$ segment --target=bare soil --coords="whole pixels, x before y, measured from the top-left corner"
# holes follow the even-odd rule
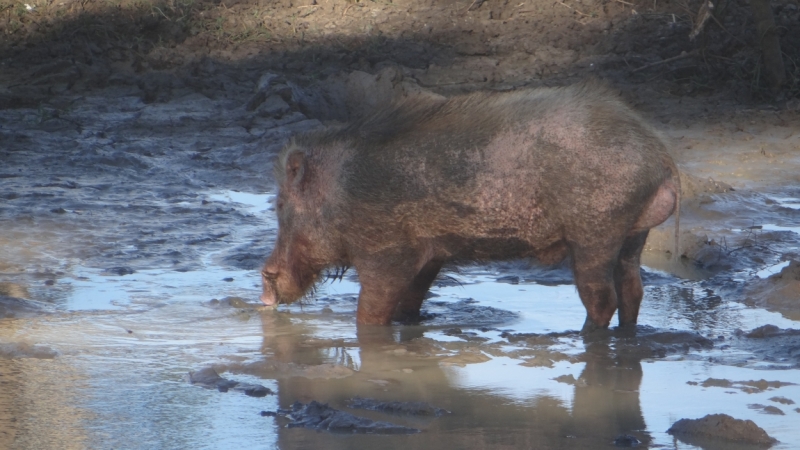
[[[762,88],[759,43],[747,1],[725,0],[716,5],[714,17],[694,40],[688,39],[702,2],[698,0],[626,1],[612,0],[438,1],[250,0],[223,2],[205,0],[133,1],[43,1],[36,3],[2,0],[0,30],[5,37],[0,45],[5,90],[1,91],[3,106],[46,104],[56,94],[132,82],[142,85],[146,102],[164,100],[175,86],[149,83],[153,73],[175,73],[184,85],[212,97],[220,96],[234,84],[255,82],[259,72],[276,71],[297,79],[319,79],[344,70],[374,72],[387,64],[402,64],[422,86],[446,92],[484,88],[507,89],[522,85],[561,84],[592,75],[609,80],[629,91],[643,85],[653,88],[636,99],[652,106],[660,98],[702,97],[705,108],[724,99],[727,106],[768,100],[780,109],[798,110],[797,96],[800,91],[800,11],[793,0],[772,1],[789,81],[782,91],[772,94]]]

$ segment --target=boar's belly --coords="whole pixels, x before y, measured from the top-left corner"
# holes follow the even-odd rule
[[[525,258],[535,258],[547,264],[554,264],[563,260],[566,255],[566,247],[562,240],[546,245],[539,245],[517,237],[468,237],[450,234],[436,238],[436,246],[440,248],[442,253],[448,256],[451,260],[462,261],[502,260]]]

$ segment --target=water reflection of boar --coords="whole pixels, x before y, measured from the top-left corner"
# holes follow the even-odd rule
[[[288,145],[276,162],[278,231],[276,247],[264,266],[262,301],[268,305],[297,301],[312,287],[324,269],[354,266],[361,284],[357,315],[358,324],[388,324],[393,319],[409,319],[418,315],[425,294],[445,263],[534,257],[546,263],[555,263],[570,255],[578,292],[588,313],[584,331],[607,326],[618,307],[620,325],[635,325],[643,293],[640,275],[640,257],[649,229],[668,219],[679,201],[680,182],[676,167],[656,133],[601,85],[589,83],[567,88],[524,90],[502,93],[479,93],[442,100],[427,98],[409,99],[350,126],[300,137]]]

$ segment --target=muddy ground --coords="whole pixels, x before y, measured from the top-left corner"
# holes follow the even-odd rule
[[[800,446],[796,422],[800,408],[800,105],[799,97],[800,9],[791,1],[772,2],[790,81],[778,92],[767,90],[760,75],[757,38],[746,2],[720,2],[716,16],[693,42],[688,38],[701,2],[544,1],[305,1],[0,3],[0,315],[0,447],[7,448],[363,447],[590,448],[636,444],[641,448],[728,448],[726,443],[684,441],[665,432],[676,420],[720,413],[752,420],[785,448]],[[653,230],[644,256],[646,293],[637,337],[612,335],[592,342],[577,335],[584,313],[567,271],[518,261],[450,269],[434,286],[421,326],[393,326],[380,335],[355,337],[356,275],[322,286],[314,300],[272,311],[257,307],[258,267],[272,247],[277,225],[270,207],[272,158],[291,135],[364,114],[373,107],[407,95],[450,95],[477,89],[503,90],[568,84],[589,77],[604,79],[664,134],[683,173],[681,263],[670,262],[673,221]],[[344,436],[289,426],[293,403],[329,402],[330,408],[421,433]],[[451,412],[442,416],[354,410],[353,398],[422,403]],[[277,395],[249,396],[244,389],[217,389],[219,380],[226,386],[259,386]],[[211,368],[221,378],[194,385],[189,375]]]

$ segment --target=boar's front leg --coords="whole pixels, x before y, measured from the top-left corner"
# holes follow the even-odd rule
[[[617,296],[614,279],[614,271],[617,260],[619,246],[611,246],[583,245],[572,243],[570,247],[572,257],[575,282],[579,295],[587,311],[587,316],[581,333],[588,333],[598,329],[607,328],[617,308]]]
[[[443,265],[437,261],[431,261],[420,264],[418,256],[409,251],[388,254],[384,253],[354,264],[358,272],[361,288],[358,301],[357,324],[388,325],[392,319],[407,320],[418,316],[420,307],[426,293]]]
[[[412,321],[419,317],[421,306],[426,294],[442,268],[443,262],[435,260],[426,263],[413,279],[406,292],[401,295],[400,300],[393,317],[394,320],[403,321]]]
[[[619,257],[614,273],[615,286],[618,297],[618,313],[620,326],[624,328],[635,328],[640,306],[643,296],[643,288],[640,273],[640,258],[649,230],[627,237],[620,252]]]

